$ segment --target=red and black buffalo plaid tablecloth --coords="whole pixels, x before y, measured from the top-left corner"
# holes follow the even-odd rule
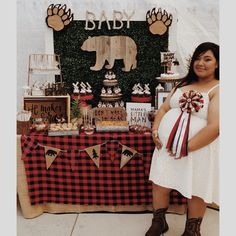
[[[80,134],[79,136],[70,136],[50,137],[45,134],[35,134],[33,133],[28,136],[21,136],[22,158],[24,162],[28,186],[29,197],[32,205],[47,203],[104,205],[148,205],[152,203],[152,197],[151,182],[148,181],[151,159],[154,148],[154,144],[150,134],[116,133],[95,133],[91,135]],[[120,163],[122,144],[138,152],[133,157],[123,168],[120,168]],[[99,169],[84,149],[102,143],[100,151],[101,152]],[[61,150],[49,168],[47,170],[46,166],[44,146],[56,148]],[[176,191],[171,191],[170,203],[185,204],[187,200]]]

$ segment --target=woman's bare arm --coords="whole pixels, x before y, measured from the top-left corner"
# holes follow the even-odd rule
[[[208,115],[207,126],[202,129],[194,136],[189,140],[188,145],[188,152],[194,151],[203,147],[209,144],[217,138],[219,134],[219,89],[217,89],[212,96],[212,97],[209,104]]]
[[[173,93],[174,89],[172,89],[172,90],[168,95],[165,101],[162,105],[158,110],[155,116],[155,117],[152,128],[152,132],[153,140],[157,148],[160,149],[162,147],[162,143],[160,139],[159,138],[158,133],[158,129],[161,121],[164,115],[169,111],[170,107],[170,99]]]
[[[162,118],[165,114],[165,113],[169,111],[170,107],[170,100],[173,93],[173,88],[171,92],[170,92],[165,100],[165,101],[158,110],[155,116],[155,119],[154,120],[152,129],[153,131],[158,129],[160,122]]]

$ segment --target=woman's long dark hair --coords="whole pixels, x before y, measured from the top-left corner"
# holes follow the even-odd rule
[[[211,42],[203,42],[205,43],[201,43],[195,50],[193,54],[189,68],[188,74],[183,78],[177,86],[176,86],[174,91],[178,88],[183,86],[188,85],[198,80],[198,78],[193,69],[193,65],[195,60],[199,57],[199,55],[209,50],[212,51],[212,52],[218,63],[218,67],[215,70],[215,77],[218,81],[219,79],[219,69],[220,65],[219,56],[219,45],[216,44]]]

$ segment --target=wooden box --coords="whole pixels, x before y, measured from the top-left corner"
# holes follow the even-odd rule
[[[48,119],[49,123],[55,123],[56,116],[57,117],[61,117],[65,118],[66,122],[70,123],[70,97],[71,96],[68,95],[64,96],[30,96],[24,97],[24,110],[27,110],[32,112],[32,116],[31,116],[33,119],[38,118]]]
[[[29,121],[18,121],[17,119],[17,134],[20,135],[28,135],[30,132],[31,122]]]

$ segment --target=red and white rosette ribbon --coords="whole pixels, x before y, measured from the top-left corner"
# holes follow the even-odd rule
[[[194,112],[198,112],[204,105],[204,100],[202,95],[199,91],[189,90],[191,91],[184,92],[180,98],[179,99],[179,106],[182,112],[181,113],[173,127],[170,133],[167,143],[166,147],[168,151],[175,155],[175,159],[179,159],[180,158],[188,155],[188,146],[187,148],[188,141],[189,129],[191,114]]]

